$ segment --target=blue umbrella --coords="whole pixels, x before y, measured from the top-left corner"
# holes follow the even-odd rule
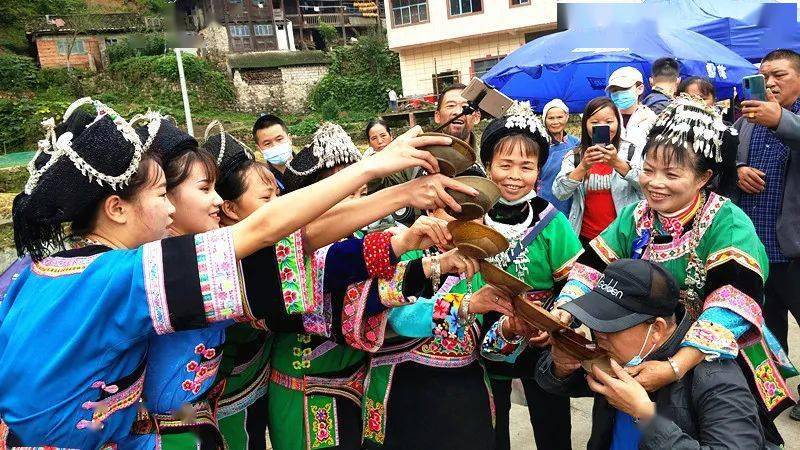
[[[623,66],[633,66],[642,72],[646,84],[652,62],[662,56],[673,56],[681,62],[681,76],[701,76],[709,78],[715,84],[719,99],[731,96],[734,87],[740,85],[742,77],[756,73],[755,66],[722,45],[692,31],[675,28],[661,30],[655,22],[643,21],[636,23],[619,23],[609,26],[564,31],[539,38],[521,47],[504,58],[481,78],[513,99],[530,101],[533,107],[540,111],[544,104],[554,98],[560,98],[574,111],[581,111],[592,98],[604,95],[608,77],[616,69]]]

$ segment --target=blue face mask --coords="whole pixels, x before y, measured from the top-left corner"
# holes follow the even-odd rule
[[[638,97],[636,93],[636,86],[626,90],[614,92],[609,95],[612,101],[620,110],[624,110],[629,108],[636,104]]]
[[[653,324],[650,324],[648,331],[641,348],[638,354],[628,362],[625,366],[628,367],[632,367],[640,365],[648,355],[652,352],[655,347],[655,342],[653,343],[653,347],[644,355],[641,354],[649,338],[652,328]]]

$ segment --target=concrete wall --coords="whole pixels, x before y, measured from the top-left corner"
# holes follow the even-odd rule
[[[295,114],[307,111],[308,107],[308,95],[311,89],[328,72],[328,67],[324,65],[315,65],[313,66],[297,66],[247,71],[243,74],[238,71],[234,73],[234,85],[237,97],[237,106],[242,110],[255,112],[267,110],[285,112]]]
[[[467,15],[453,16],[448,15],[449,0],[427,0],[428,22],[402,26],[394,26],[392,15],[392,0],[384,0],[387,13],[387,34],[390,48],[396,50],[406,47],[431,44],[437,42],[458,40],[495,33],[501,33],[516,30],[530,31],[546,24],[554,24],[556,20],[556,0],[531,0],[530,4],[512,7],[509,0],[482,0],[482,12]]]
[[[448,42],[430,45],[422,45],[401,49],[399,51],[403,91],[402,96],[422,95],[433,93],[434,89],[432,78],[433,74],[451,71],[460,71],[460,82],[467,84],[474,75],[472,71],[472,61],[476,59],[507,55],[526,43],[523,32],[477,38],[466,39],[457,44]]]

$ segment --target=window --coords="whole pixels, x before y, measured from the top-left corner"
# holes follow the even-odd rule
[[[482,0],[448,0],[449,4],[449,15],[453,16],[476,13],[482,11]]]
[[[253,27],[255,36],[273,36],[274,32],[272,24],[255,24]]]
[[[84,40],[76,39],[72,45],[70,55],[79,55],[86,54],[86,48],[85,50]],[[57,43],[58,51],[59,55],[67,55],[69,50],[72,39],[58,39]]]
[[[453,84],[460,82],[460,73],[457,71],[447,71],[445,72],[441,72],[437,74],[433,74],[432,77],[434,92],[437,95],[443,90],[447,87]]]
[[[393,23],[396,26],[409,25],[428,21],[428,11],[427,0],[391,0]]]
[[[472,61],[472,67],[475,77],[482,77],[486,73],[496,64],[505,57],[504,55],[502,56],[496,56],[473,60]]]
[[[238,38],[250,37],[249,25],[230,25],[229,30],[231,37]]]
[[[531,0],[510,0],[510,6],[515,7],[513,6],[518,6],[527,5],[531,3]]]
[[[118,38],[106,38],[105,41],[106,45],[108,45],[109,46],[118,44],[119,42]]]
[[[242,0],[229,0],[229,3],[234,4],[241,4],[242,2]]]

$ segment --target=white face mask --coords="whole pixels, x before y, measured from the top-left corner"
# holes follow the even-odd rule
[[[642,355],[642,351],[643,352],[652,330],[653,324],[649,324],[648,331],[640,349],[639,353],[633,358],[624,366],[628,367],[632,367],[640,365],[644,360],[655,348],[655,341],[649,351],[644,355]]]
[[[292,145],[291,141],[284,141],[284,142],[277,144],[262,151],[265,160],[274,165],[285,165],[290,159],[292,155]]]

